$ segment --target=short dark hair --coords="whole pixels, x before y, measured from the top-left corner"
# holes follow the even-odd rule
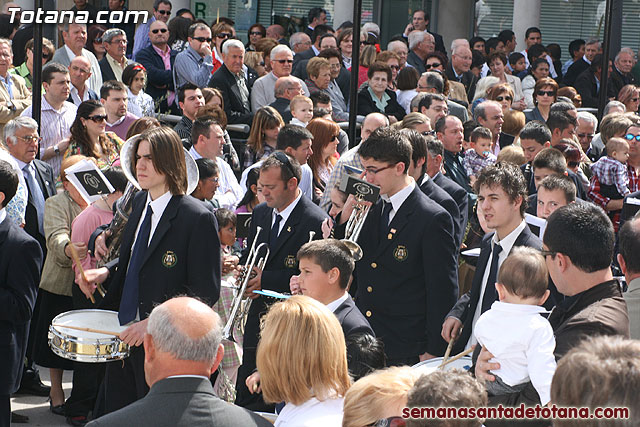
[[[45,82],[49,84],[54,77],[53,75],[56,73],[69,74],[68,68],[63,65],[59,63],[54,62],[50,62],[43,68],[42,73],[42,82]]]
[[[198,167],[199,176],[199,180],[207,179],[219,174],[219,170],[215,159],[201,158],[195,160]]]
[[[188,90],[194,90],[199,89],[199,87],[192,83],[187,83],[183,85],[178,89],[178,101],[180,102],[184,102],[185,98],[185,92]]]
[[[437,133],[444,133],[446,129],[447,125],[447,120],[460,121],[458,117],[451,115],[447,116],[444,116],[437,120],[435,124],[434,129]]]
[[[392,78],[392,71],[390,67],[390,66],[385,63],[379,61],[375,61],[368,69],[367,72],[367,76],[370,80],[372,78],[375,72],[384,72],[388,75],[387,76],[389,82]]]
[[[515,33],[511,30],[505,29],[507,30],[503,30],[498,34],[497,38],[501,41],[506,45],[506,43],[511,41],[512,40]]]
[[[325,34],[330,33],[328,32],[333,32],[333,28],[331,26],[324,24],[318,24],[314,29],[312,33],[311,39],[314,44],[317,40],[319,38]]]
[[[497,37],[492,37],[488,39],[487,39],[485,43],[485,51],[486,55],[489,55],[491,49],[495,50],[497,47],[500,41]]]
[[[229,225],[233,225],[235,227],[237,223],[237,215],[232,211],[228,209],[224,208],[220,208],[215,211],[215,215],[219,228],[225,227]]]
[[[528,38],[531,33],[537,33],[541,35],[541,32],[539,28],[537,27],[528,27],[525,33],[525,38]]]
[[[612,222],[601,208],[591,203],[573,203],[562,207],[553,212],[547,220],[547,227],[544,234],[543,241],[550,251],[561,253],[567,256],[578,269],[588,273],[599,271],[610,267],[613,257],[614,241],[615,237]]]
[[[412,154],[411,159],[415,166],[419,160],[423,158],[426,160],[425,161],[422,167],[422,174],[426,173],[427,161],[427,144],[424,136],[417,131],[409,128],[406,128],[399,131],[407,138],[411,145],[412,150]]]
[[[296,178],[299,185],[302,173],[300,164],[294,157],[282,151],[276,151],[270,155],[265,159],[260,167],[260,171],[264,171],[274,167],[280,168],[281,174],[280,173],[281,179],[286,185],[292,178]]]
[[[554,103],[553,103],[550,108],[550,113],[556,112],[560,112],[565,113],[569,111],[577,111],[577,109],[573,103],[559,101]]]
[[[442,142],[432,135],[429,135],[424,138],[427,144],[427,151],[431,157],[436,157],[437,155],[444,156],[444,147]]]
[[[321,50],[317,56],[317,57],[322,58],[328,59],[331,58],[336,58],[342,61],[342,57],[340,51],[336,48],[328,48]]]
[[[474,130],[478,127],[481,126],[474,120],[469,120],[464,123],[463,124],[463,137],[464,141],[470,141],[471,135]]]
[[[563,192],[568,203],[575,202],[576,198],[576,186],[572,179],[567,176],[563,175],[549,175],[540,182],[538,186],[538,192],[543,188],[548,191],[559,190]]]
[[[398,73],[397,78],[397,86],[398,90],[416,90],[420,76],[420,75],[415,67],[408,67],[404,66]]]
[[[309,98],[310,98],[312,102],[314,107],[319,103],[324,104],[329,104],[331,101],[330,96],[326,93],[322,91],[317,91],[315,92],[310,94]]]
[[[490,65],[495,59],[499,59],[505,66],[507,63],[507,58],[504,52],[500,51],[495,51],[487,56],[487,64]]]
[[[10,163],[4,160],[0,160],[0,192],[4,193],[5,198],[0,207],[1,208],[6,207],[8,203],[12,200],[15,195],[17,191],[19,179],[17,173]]]
[[[527,55],[530,63],[533,63],[535,57],[536,60],[537,59],[545,53],[547,53],[547,48],[543,45],[539,43],[538,44],[532,45],[527,51]],[[546,63],[546,58],[545,61]]]
[[[586,41],[582,39],[575,39],[569,43],[568,49],[571,56],[573,59],[574,54],[578,52],[581,48],[583,46],[586,44]]]
[[[210,127],[213,125],[217,125],[222,128],[221,124],[216,120],[210,116],[204,116],[196,119],[193,124],[191,132],[191,139],[193,146],[198,142],[199,136],[203,135],[208,138],[210,135]]]
[[[309,25],[315,18],[316,18],[320,17],[322,13],[327,14],[326,10],[320,7],[314,7],[309,10],[309,11],[307,16]]]
[[[143,65],[137,62],[129,62],[127,66],[124,69],[122,73],[122,81],[126,86],[130,86],[133,80],[139,72],[143,72],[147,75],[146,69]]]
[[[421,9],[417,9],[412,13],[412,17],[418,12],[422,12],[424,15],[425,20],[428,21],[430,20],[430,14],[423,9],[419,8]]]
[[[527,247],[514,247],[500,267],[498,277],[498,283],[502,284],[509,293],[524,298],[541,298],[545,293],[548,288],[548,271],[545,260],[539,251],[533,248]]]
[[[339,285],[341,289],[346,289],[350,281],[355,266],[355,262],[351,253],[347,245],[340,241],[335,239],[323,239],[311,241],[305,244],[298,250],[297,255],[298,262],[302,259],[311,259],[314,263],[319,265],[325,274],[333,268],[337,268],[340,274]]]
[[[590,69],[594,72],[596,72],[599,68],[601,69],[604,63],[602,54],[596,54],[590,65]]]
[[[559,44],[555,43],[551,43],[547,45],[547,51],[549,55],[552,59],[556,60],[560,60],[561,56],[561,48]]]
[[[309,139],[313,140],[313,134],[305,128],[297,125],[287,124],[279,131],[277,138],[276,149],[284,151],[288,147],[296,149],[301,145],[303,141]]]
[[[519,134],[520,140],[525,139],[529,139],[534,140],[541,145],[543,145],[547,142],[550,142],[552,136],[550,131],[546,124],[542,122],[538,121],[530,121],[523,127]]]
[[[412,150],[411,145],[405,136],[398,131],[394,130],[389,127],[382,127],[375,130],[366,141],[362,142],[359,147],[358,152],[361,157],[366,159],[368,158],[382,162],[387,162],[393,164],[400,163],[404,163],[404,173],[408,175],[408,170],[412,155]]]
[[[347,359],[349,373],[354,382],[363,377],[373,372],[386,366],[386,356],[384,352],[384,345],[381,339],[376,338],[371,334],[353,334],[346,337]]]
[[[445,82],[443,77],[441,73],[437,71],[430,71],[425,73],[425,78],[427,87],[435,89],[437,92],[437,94],[443,94],[445,87]]]
[[[153,8],[154,10],[158,10],[159,5],[162,4],[168,5],[171,7],[172,5],[170,1],[168,0],[155,0],[154,3]]]
[[[624,223],[619,232],[619,252],[625,262],[627,271],[630,273],[640,273],[640,257],[637,255],[640,254],[640,227],[636,224],[640,218],[634,218]]]
[[[494,165],[488,166],[481,170],[475,182],[474,189],[477,194],[480,194],[480,189],[484,186],[491,188],[498,186],[507,194],[511,202],[516,202],[519,197],[522,201],[520,208],[520,213],[523,218],[527,205],[528,190],[527,183],[519,167],[514,164],[506,162],[499,162]]]
[[[577,119],[565,112],[554,111],[549,113],[549,116],[546,123],[552,134],[555,129],[558,129],[562,132],[572,124],[575,128],[577,125]]]
[[[112,185],[116,191],[124,192],[126,188],[128,181],[121,167],[117,166],[112,166],[102,171],[105,177]]]
[[[470,138],[470,142],[477,142],[477,140],[481,138],[485,139],[489,139],[492,140],[493,138],[491,130],[487,128],[482,126],[477,126],[471,133]]]
[[[442,94],[438,93],[426,93],[421,99],[419,103],[419,110],[421,111],[423,107],[427,109],[429,109],[431,104],[434,100],[446,102],[446,99]]]
[[[479,42],[486,43],[484,38],[479,36],[475,36],[470,39],[469,40],[469,45],[472,50],[474,46],[474,45]]]
[[[510,54],[508,60],[510,65],[515,65],[519,60],[524,58],[524,56],[522,53],[518,52],[514,52]]]
[[[103,83],[102,87],[100,89],[100,95],[101,99],[107,99],[112,91],[119,91],[127,92],[127,87],[122,82],[114,80],[110,80]]]
[[[537,153],[532,163],[533,170],[541,168],[546,168],[551,170],[558,174],[564,174],[566,171],[567,163],[565,158],[561,151],[552,147],[548,147]]]

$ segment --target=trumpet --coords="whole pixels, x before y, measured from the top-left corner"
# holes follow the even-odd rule
[[[354,197],[356,201],[352,212],[347,223],[345,231],[345,238],[341,240],[344,244],[346,244],[353,256],[355,261],[359,261],[363,256],[363,251],[357,241],[371,206],[370,204],[365,203],[364,195],[358,192]]]
[[[223,330],[223,339],[236,342],[232,331],[236,328],[243,333],[252,299],[244,296],[254,267],[257,267],[262,270],[266,264],[270,253],[270,250],[267,243],[262,243],[256,246],[262,227],[257,226],[256,234],[250,249],[247,259],[243,268],[243,274],[237,279],[241,286],[236,286],[230,314],[226,324]],[[262,248],[266,249],[265,255],[261,258],[257,258]]]

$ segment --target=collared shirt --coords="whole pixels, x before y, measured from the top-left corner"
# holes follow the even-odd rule
[[[232,73],[236,81],[239,92],[241,97],[241,101],[243,105],[246,110],[250,110],[250,96],[248,88],[246,83],[246,79],[245,74],[241,71],[239,74]]]
[[[107,126],[113,127],[116,126],[120,124],[125,120],[126,116],[127,115],[120,117],[117,121],[113,123],[108,123],[110,122],[106,121]]]
[[[1,209],[0,210],[0,224],[5,220],[7,216],[6,210],[7,209],[3,208]]]
[[[287,206],[282,212],[279,212],[274,208],[272,212],[272,220],[271,225],[275,224],[276,215],[280,215],[282,219],[280,220],[279,227],[278,235],[279,235],[284,226],[295,207],[296,207],[302,196],[302,192],[298,190],[298,193],[294,201]]]
[[[346,301],[349,296],[348,292],[345,291],[343,295],[339,298],[326,305],[326,306],[331,312],[335,312],[336,309],[345,301]]]
[[[176,57],[173,71],[175,87],[179,88],[188,82],[192,83],[199,87],[205,87],[207,86],[214,67],[212,63],[213,59],[211,55],[203,57],[189,45],[185,50],[179,53]]]
[[[191,132],[193,125],[193,121],[187,117],[183,115],[181,120],[174,128],[174,129],[181,139],[187,139],[191,142]]]
[[[300,182],[298,186],[299,188],[306,197],[311,200],[313,199],[312,173],[311,169],[307,163],[301,165],[302,174]],[[250,170],[261,166],[264,160],[259,160],[259,161],[250,166],[243,171],[240,182],[240,187],[242,188],[243,194],[247,189],[247,180],[248,174]]]
[[[312,44],[311,47],[316,57],[319,54],[320,50],[315,47],[316,46]]]
[[[391,99],[390,95],[386,93],[386,91],[382,94],[381,98],[378,98],[375,94],[370,85],[369,87],[368,85],[367,89],[371,97],[379,111],[384,114],[386,108],[389,100]]]
[[[91,66],[91,75],[86,83],[93,91],[99,94],[103,81],[100,67],[96,57],[93,53],[83,48],[80,54],[90,62]],[[77,56],[65,43],[64,48],[67,54],[69,61],[71,61]]]
[[[226,208],[231,210],[235,209],[236,205],[242,198],[244,193],[237,180],[229,164],[223,159],[217,156],[215,160],[218,166],[219,176],[218,187],[213,198],[213,199],[218,201],[220,207]],[[189,151],[195,160],[204,157],[197,152],[197,150],[193,145]]]
[[[10,72],[7,72],[6,77],[4,77],[0,76],[0,82],[2,82],[6,88],[10,98],[13,99],[13,82],[12,77]]]
[[[25,61],[20,66],[16,67],[13,68],[8,71],[12,74],[14,74],[19,75],[24,78],[25,82],[25,86],[29,89],[33,88],[32,87],[32,81],[31,83],[32,78],[31,73],[28,68]]]
[[[147,199],[135,233],[134,240],[132,247],[133,248],[143,221],[145,217],[149,204],[152,209],[151,225],[148,244],[152,241],[153,235],[166,208],[172,197],[173,196],[168,190],[166,193],[152,201],[149,192],[147,195]]]
[[[389,224],[391,223],[395,215],[414,189],[415,187],[415,182],[412,177],[410,184],[400,190],[390,197],[388,195],[384,194],[380,196],[385,202],[389,202],[392,204],[392,208],[389,214]]]
[[[75,105],[79,105],[81,103],[90,99],[89,96],[89,90],[87,86],[85,84],[85,86],[82,98],[80,97],[78,89],[72,84],[69,86],[71,86],[70,93]]]
[[[210,380],[210,378],[204,376],[198,375],[186,374],[184,375],[175,375],[167,377],[164,379],[177,378],[198,378],[208,380]]]
[[[171,54],[171,49],[169,45],[166,45],[165,51],[161,50],[156,45],[151,45],[156,52],[161,58],[163,62],[165,70],[171,70],[171,60],[170,62]],[[175,92],[173,91],[167,90],[167,102],[169,106],[173,104],[175,100]]]
[[[587,59],[586,54],[584,54],[582,59],[588,64],[590,65],[591,63],[591,61]]]
[[[41,124],[40,134],[42,141],[40,145],[40,156],[42,156],[45,150],[50,147],[54,146],[64,139],[70,136],[70,128],[74,121],[76,116],[77,108],[74,104],[67,101],[64,102],[60,110],[56,110],[47,102],[46,95],[41,98],[41,117],[40,126]],[[60,172],[62,157],[61,153],[50,158],[44,161],[52,166],[54,177],[58,179]],[[32,106],[30,106],[22,112],[21,116],[32,117]]]
[[[122,79],[122,75],[124,68],[128,65],[128,61],[126,57],[124,57],[124,67],[116,60],[111,55],[107,54],[106,55],[107,61],[111,68],[114,73],[116,80],[120,81],[121,83]]]
[[[520,224],[510,233],[501,240],[500,241],[496,232],[491,239],[491,250],[493,253],[493,248],[496,243],[503,247],[498,257],[498,270],[504,261],[508,256],[517,238],[527,225],[523,219]],[[492,261],[493,254],[491,254],[487,260],[484,273],[481,284],[481,288],[478,303],[473,317],[472,332],[475,328],[475,325],[481,315],[482,303],[490,272],[490,268]],[[470,348],[473,344],[477,343],[476,336],[472,333],[468,342],[466,348]]]
[[[306,127],[308,123],[303,122],[298,119],[294,117],[290,122],[290,124],[295,125],[297,125],[301,127]]]

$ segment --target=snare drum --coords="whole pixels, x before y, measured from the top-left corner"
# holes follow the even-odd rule
[[[49,329],[48,338],[49,344],[53,352],[60,357],[81,362],[97,363],[123,359],[129,356],[129,346],[120,340],[117,336],[66,328],[63,325],[120,333],[125,330],[126,326],[120,326],[117,312],[97,309],[87,309],[65,312],[55,317]]]
[[[420,362],[412,366],[412,368],[416,369],[422,374],[429,374],[437,370],[438,366],[440,366],[442,362],[443,358],[439,357]],[[463,357],[444,366],[442,370],[461,369],[467,371],[471,368],[472,364],[472,357],[468,355]]]

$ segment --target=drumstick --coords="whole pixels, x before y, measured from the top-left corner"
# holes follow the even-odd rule
[[[455,361],[473,352],[474,348],[470,348],[445,361],[439,365],[437,369],[441,369],[446,365]]]
[[[85,273],[78,255],[76,250],[72,242],[68,242],[70,243],[68,244],[73,260],[76,264],[76,265],[80,272],[82,277],[85,282],[89,283],[85,275]],[[90,299],[93,305],[94,303],[95,305],[95,299],[92,294],[91,296],[90,294]]]
[[[450,355],[455,339],[452,337],[450,340],[443,358],[441,366],[447,361]]]
[[[98,329],[84,327],[80,327],[68,325],[56,324],[52,324],[52,327],[57,327],[88,332],[104,334],[107,335],[120,336],[120,333],[111,331],[98,330]]]

